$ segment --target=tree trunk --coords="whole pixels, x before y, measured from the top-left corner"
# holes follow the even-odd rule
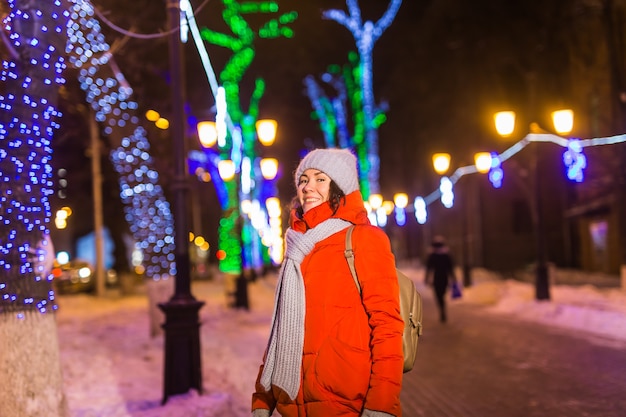
[[[37,2],[30,0],[17,0],[10,3],[11,11],[4,27],[7,31],[5,45],[11,58],[4,60],[2,70],[3,94],[0,98],[2,109],[0,113],[0,209],[0,314],[0,381],[4,381],[0,396],[0,417],[67,416],[67,407],[63,396],[55,315],[56,303],[50,279],[51,275],[50,261],[53,251],[49,239],[50,205],[47,197],[52,191],[52,170],[50,164],[52,135],[57,126],[55,120],[57,116],[56,104],[64,59],[68,2]]]
[[[0,392],[0,417],[63,417],[69,415],[67,404],[63,391],[56,320],[54,314],[41,314],[37,312],[27,312],[24,319],[18,320],[13,314],[0,314],[0,378],[3,382]]]

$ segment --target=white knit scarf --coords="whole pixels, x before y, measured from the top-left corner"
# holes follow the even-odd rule
[[[286,231],[286,246],[285,259],[281,268],[277,285],[270,337],[268,342],[266,358],[260,381],[263,387],[268,391],[272,384],[284,390],[293,401],[300,387],[301,370],[304,336],[305,298],[304,283],[300,265],[304,258],[314,247],[316,243],[348,227],[352,223],[339,219],[328,219],[303,234],[290,229]]]

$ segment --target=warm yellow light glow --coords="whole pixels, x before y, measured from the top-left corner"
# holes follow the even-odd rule
[[[148,110],[145,114],[146,119],[152,122],[156,122],[160,117],[160,115],[157,111],[153,110]]]
[[[394,203],[391,201],[385,200],[387,201],[383,201],[382,205],[383,211],[384,209],[385,214],[389,216],[392,213],[394,209]]]
[[[276,137],[277,127],[277,121],[270,119],[263,119],[256,122],[256,127],[257,133],[259,140],[264,146],[268,146],[272,145]]]
[[[251,213],[252,209],[252,203],[249,199],[245,199],[241,201],[241,203],[240,207],[242,213],[247,215],[247,214]]]
[[[61,230],[66,228],[67,226],[67,222],[65,218],[61,218],[57,217],[55,219],[55,225],[57,229]]]
[[[194,244],[199,247],[203,245],[206,241],[204,237],[200,236],[197,236],[194,240]]]
[[[496,130],[500,136],[504,137],[508,137],[514,132],[515,126],[515,112],[511,111],[502,111],[494,114],[494,119]]]
[[[169,128],[169,121],[166,119],[162,117],[155,121],[155,123],[156,127],[160,129],[165,130]]]
[[[200,167],[198,167],[194,172],[196,176],[197,176],[199,180],[206,183],[211,181],[211,176],[209,172]]]
[[[271,197],[267,199],[266,200],[266,206],[269,217],[276,218],[280,217],[281,213],[280,200],[276,197]]]
[[[193,242],[195,238],[195,236],[193,232],[189,232],[189,242]]]
[[[211,176],[209,172],[204,171],[199,177],[202,182],[207,183],[211,181]]]
[[[383,197],[379,194],[371,194],[369,198],[369,203],[372,209],[376,210],[382,206],[383,201]]]
[[[212,146],[216,143],[218,138],[218,134],[217,130],[216,123],[211,121],[202,121],[197,124],[197,130],[199,139],[202,146],[207,148]]]
[[[270,227],[275,228],[280,235],[281,232],[281,225],[282,223],[280,217],[280,213],[278,213],[278,216],[274,217],[270,217],[269,221]]]
[[[450,165],[450,154],[446,153],[435,153],[432,157],[433,166],[435,171],[436,172],[441,175],[445,174],[448,170]]]
[[[235,173],[235,166],[233,161],[231,160],[221,160],[218,164],[218,171],[220,176],[224,181],[228,181],[232,179],[234,177]]]
[[[394,196],[394,205],[402,209],[405,208],[408,204],[408,195],[405,193],[396,193]]]
[[[267,180],[272,180],[276,177],[278,170],[278,163],[277,159],[273,158],[263,158],[260,162],[260,167],[263,178]]]
[[[73,212],[71,208],[66,206],[65,206],[60,209],[66,213],[66,217],[67,217],[71,216]]]
[[[488,152],[479,152],[474,155],[475,164],[477,171],[481,173],[487,173],[491,169],[492,159],[492,155]]]
[[[558,134],[566,135],[572,132],[573,126],[573,121],[574,115],[572,110],[568,109],[563,109],[552,112],[552,117],[553,123],[555,130]]]

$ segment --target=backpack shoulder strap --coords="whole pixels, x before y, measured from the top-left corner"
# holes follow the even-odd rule
[[[360,284],[357,277],[355,266],[354,256],[354,252],[352,248],[352,242],[351,237],[355,226],[351,225],[347,230],[345,245],[344,255],[347,261],[353,278],[359,293],[361,293],[361,289]]]

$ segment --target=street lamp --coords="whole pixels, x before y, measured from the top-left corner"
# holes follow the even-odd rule
[[[370,222],[376,225],[380,226],[379,218],[382,216],[384,211],[383,206],[383,198],[381,194],[370,194],[368,201],[371,210],[369,214]]]
[[[405,259],[409,259],[411,251],[409,249],[411,245],[409,231],[407,224],[406,209],[409,202],[407,193],[402,192],[394,194],[393,199],[393,210],[396,224],[400,229],[400,233],[404,242],[403,246],[404,250],[403,254]]]
[[[260,162],[260,167],[262,175],[264,179],[270,181],[275,179],[277,175],[278,171],[278,163],[277,159],[273,158],[263,158]]]
[[[494,114],[494,121],[496,129],[499,135],[503,137],[508,137],[514,132],[515,124],[515,111],[501,111]]]
[[[487,152],[478,152],[474,154],[475,166],[469,166],[457,169],[451,177],[445,176],[450,167],[451,157],[449,153],[442,152],[433,154],[432,159],[434,169],[438,174],[442,176],[440,183],[439,191],[442,203],[447,208],[451,208],[454,202],[454,196],[453,185],[460,176],[474,172],[485,173],[489,172],[492,167],[492,155]],[[472,286],[471,269],[472,262],[470,258],[474,259],[475,251],[471,249],[471,242],[472,242],[469,224],[469,218],[472,212],[470,206],[470,189],[465,194],[464,209],[461,215],[462,236],[461,240],[463,285],[466,287]],[[425,213],[421,213],[420,217],[417,217],[418,207],[418,202],[416,199],[416,217],[420,223],[425,222]],[[506,117],[500,124],[505,125]],[[511,115],[508,115],[508,120],[511,120]],[[420,207],[424,202],[420,201]],[[506,129],[512,129],[510,126]]]
[[[258,138],[261,144],[265,146],[271,146],[276,138],[277,126],[277,121],[270,119],[259,119],[255,124],[256,129]]]
[[[449,153],[435,153],[432,158],[433,165],[435,172],[441,175],[445,174],[448,170],[450,165],[450,160],[451,158]]]
[[[186,167],[183,103],[182,66],[182,49],[180,43],[180,9],[179,0],[167,0],[168,25],[170,29],[169,38],[169,64],[171,75],[171,94],[173,113],[171,128],[174,153],[173,205],[176,272],[174,295],[166,302],[158,305],[165,315],[164,331],[165,339],[164,387],[162,404],[166,403],[169,395],[182,394],[193,388],[202,393],[202,372],[200,350],[199,323],[199,310],[205,304],[193,297],[190,290],[190,262],[188,240],[188,218],[187,214],[189,190]]]
[[[234,307],[248,308],[247,285],[247,275],[254,275],[254,268],[266,263],[266,257],[263,248],[266,242],[276,240],[264,238],[263,234],[271,228],[270,221],[275,223],[261,202],[269,197],[275,197],[277,193],[275,181],[279,171],[278,162],[275,158],[257,158],[253,149],[246,146],[241,142],[233,148],[229,159],[224,159],[220,136],[219,124],[212,121],[204,121],[197,124],[199,140],[207,154],[210,148],[217,144],[221,156],[213,159],[222,182],[221,184],[215,183],[216,187],[224,189],[221,194],[237,201],[222,201],[222,208],[239,207],[239,213],[236,217],[236,233],[241,247],[228,250],[231,256],[236,252],[241,258],[241,269],[227,268],[222,271],[235,275]],[[269,119],[260,119],[255,122],[256,136],[263,147],[269,147],[274,143],[277,131],[277,121]],[[234,193],[227,193],[226,187],[234,187]],[[225,242],[220,241],[220,246]]]
[[[543,214],[541,201],[542,195],[538,178],[539,174],[539,153],[538,148],[534,148],[533,157],[531,163],[533,169],[529,170],[533,173],[532,192],[529,190],[528,196],[531,201],[533,222],[535,231],[536,247],[536,257],[535,286],[536,292],[535,296],[537,300],[550,300],[549,281],[549,275],[548,271]],[[552,113],[552,119],[555,131],[561,135],[566,135],[570,133],[573,127],[573,111],[568,109],[558,110]],[[515,113],[510,111],[496,113],[494,117],[496,124],[496,130],[503,137],[507,137],[511,135],[514,130],[515,122]],[[531,133],[540,133],[542,130],[537,123],[531,123],[530,128]],[[506,123],[501,121],[506,119]]]
[[[568,135],[573,129],[573,117],[574,119],[573,111],[569,109],[563,109],[552,112],[552,119],[555,130],[557,134],[562,135]]]
[[[487,152],[479,152],[475,154],[474,158],[476,170],[480,173],[488,173],[492,167],[492,161],[493,159],[491,153]]]
[[[216,123],[212,121],[202,121],[197,124],[198,135],[201,145],[205,148],[209,148],[216,144],[218,139],[218,133]]]

